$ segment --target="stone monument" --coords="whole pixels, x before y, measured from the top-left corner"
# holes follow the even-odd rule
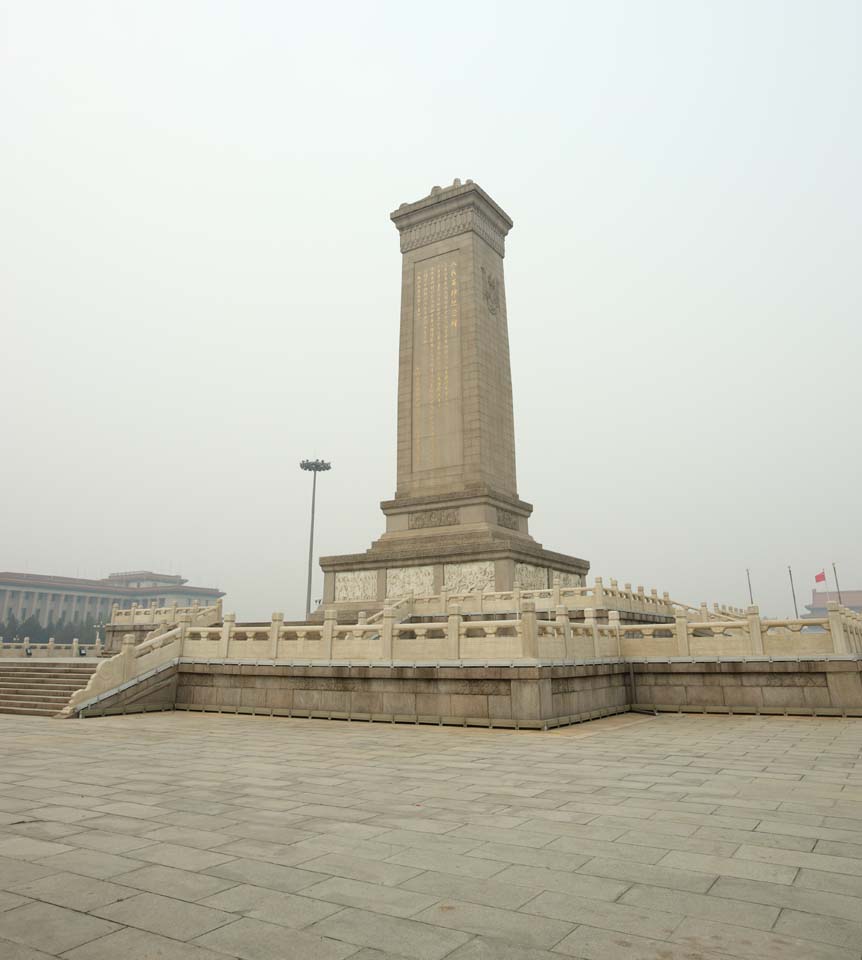
[[[390,215],[400,234],[402,280],[398,396],[397,483],[394,499],[381,503],[387,529],[366,553],[320,558],[324,576],[324,606],[338,608],[340,618],[379,609],[385,598],[437,595],[444,587],[452,593],[549,587],[557,575],[562,585],[581,585],[589,568],[588,561],[546,550],[529,535],[528,522],[533,506],[519,498],[517,491],[512,393],[503,262],[506,237],[514,222],[475,182],[455,180],[449,188],[434,187],[428,197],[400,207]]]

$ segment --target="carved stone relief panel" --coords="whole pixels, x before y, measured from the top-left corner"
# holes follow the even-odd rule
[[[427,597],[433,595],[434,567],[430,566],[414,566],[387,569],[386,592],[387,599],[408,596],[411,592],[417,597]]]
[[[459,524],[458,509],[442,509],[438,510],[429,510],[408,514],[408,529],[419,529],[431,527],[436,527]]]
[[[361,570],[357,571],[343,571],[335,573],[335,601],[352,601],[375,600],[377,596],[377,579],[378,575],[376,570]]]
[[[514,530],[519,530],[519,518],[517,514],[498,507],[497,510],[497,525]]]
[[[524,563],[516,563],[515,568],[515,582],[523,589],[533,590],[540,589],[546,589],[548,586],[548,570],[546,568]]]
[[[584,579],[581,575],[573,573],[558,571],[552,571],[552,577],[558,575],[561,587],[576,587],[584,585]]]
[[[444,569],[444,582],[449,591],[453,593],[465,593],[483,590],[493,590],[495,586],[495,566],[493,561],[480,561],[458,564],[445,564]]]

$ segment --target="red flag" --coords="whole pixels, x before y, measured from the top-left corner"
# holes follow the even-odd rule
[[[815,582],[825,582],[826,580],[825,570],[823,570],[815,575]]]

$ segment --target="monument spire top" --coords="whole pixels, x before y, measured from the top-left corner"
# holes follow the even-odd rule
[[[428,195],[411,203],[403,203],[389,215],[401,234],[401,252],[405,253],[428,242],[427,238],[441,239],[476,229],[500,256],[504,256],[504,239],[513,225],[512,219],[480,186],[470,179],[463,183],[457,178],[447,187],[434,186]]]

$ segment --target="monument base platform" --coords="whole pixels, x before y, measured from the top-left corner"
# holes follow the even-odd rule
[[[557,576],[561,586],[584,586],[589,568],[589,561],[548,550],[528,536],[496,537],[467,537],[463,535],[438,533],[431,536],[377,541],[367,553],[324,557],[319,561],[324,573],[323,603],[311,620],[322,620],[324,608],[335,608],[340,622],[353,622],[361,611],[372,614],[382,609],[386,600],[412,595],[417,598],[438,596],[445,589],[452,593],[494,592],[509,591],[517,585],[524,589],[549,589]]]

